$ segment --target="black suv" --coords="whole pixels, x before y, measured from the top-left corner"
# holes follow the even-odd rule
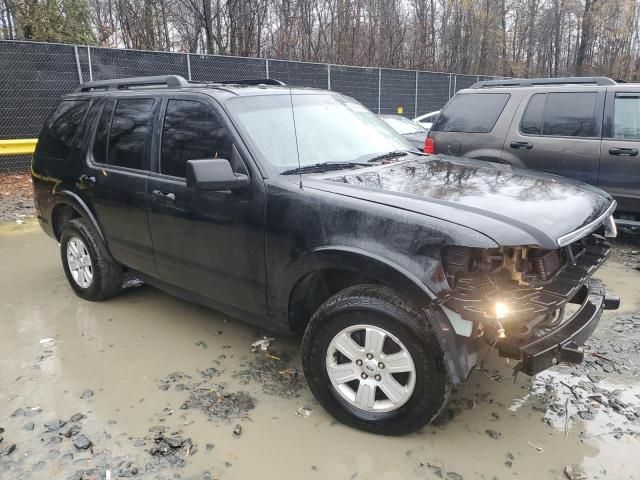
[[[86,300],[104,300],[120,292],[125,271],[173,294],[280,333],[302,333],[302,359],[307,382],[322,405],[338,419],[357,428],[385,434],[400,434],[415,430],[435,417],[444,405],[451,387],[463,384],[476,364],[478,348],[490,344],[503,356],[519,360],[516,369],[532,375],[560,361],[581,362],[581,345],[596,327],[603,309],[617,307],[618,299],[606,296],[602,284],[590,277],[605,260],[611,248],[603,236],[615,234],[611,216],[616,204],[607,193],[571,180],[461,158],[423,155],[356,101],[333,92],[282,86],[271,80],[228,84],[201,84],[170,76],[86,83],[62,99],[41,132],[32,167],[38,217],[43,229],[59,242],[63,267],[73,291]],[[567,303],[578,304],[571,315],[564,315]]]
[[[640,148],[640,84],[617,83],[605,77],[567,77],[569,78],[513,79],[480,82],[456,94],[445,107],[430,131],[429,151],[497,162],[558,174],[600,187],[614,196],[618,203],[617,222],[625,226],[640,227],[640,160],[637,155]]]

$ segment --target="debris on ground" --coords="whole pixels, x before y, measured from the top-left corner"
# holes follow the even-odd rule
[[[275,340],[275,338],[269,337],[264,336],[263,338],[258,340],[251,344],[251,351],[253,352],[262,351],[267,352],[271,343],[271,342]]]
[[[87,389],[83,391],[80,396],[80,399],[87,399],[93,396],[94,394],[93,390]]]
[[[299,391],[306,385],[302,372],[296,368],[289,365],[285,360],[289,356],[283,355],[277,359],[266,357],[258,357],[249,361],[244,369],[234,372],[233,377],[239,379],[241,383],[246,384],[252,382],[261,384],[263,389],[267,393],[288,397],[299,396]]]
[[[153,440],[154,444],[149,451],[152,456],[156,465],[168,464],[172,467],[178,467],[183,466],[185,462],[184,458],[189,456],[193,448],[192,442],[190,438],[186,438],[176,435],[167,435],[161,428],[154,436]]]
[[[569,465],[565,467],[564,472],[565,476],[570,480],[587,480],[588,478],[586,474],[579,465]]]
[[[33,198],[33,190],[31,177],[31,173],[0,173],[0,222],[14,222],[20,224],[25,223],[25,220],[35,216],[35,210]]]
[[[73,439],[73,443],[75,447],[82,450],[86,450],[92,446],[92,442],[84,435],[76,435]]]
[[[242,431],[242,427],[240,424],[236,424],[233,430],[233,435],[238,436],[240,436]]]
[[[307,417],[311,415],[312,411],[311,409],[303,406],[301,407],[299,407],[295,412],[296,415],[304,417]]]

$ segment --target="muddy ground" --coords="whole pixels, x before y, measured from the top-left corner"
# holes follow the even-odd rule
[[[267,351],[252,352],[250,345],[267,333],[207,309],[174,298],[144,285],[131,285],[120,298],[103,303],[81,301],[71,292],[61,269],[57,245],[30,222],[18,225],[13,221],[0,227],[0,479],[162,478],[201,479],[405,479],[627,479],[640,478],[640,271],[633,268],[640,263],[640,252],[622,245],[599,274],[609,289],[623,297],[622,311],[606,313],[593,339],[587,345],[586,363],[578,367],[560,366],[533,379],[520,374],[514,381],[510,365],[491,354],[483,370],[475,370],[467,385],[457,391],[437,424],[400,439],[366,434],[337,424],[314,400],[301,375],[297,339],[275,338]]]

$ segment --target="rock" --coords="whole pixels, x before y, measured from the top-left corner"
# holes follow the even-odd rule
[[[0,457],[5,456],[7,456],[11,454],[15,451],[16,447],[16,445],[15,444],[11,444],[0,450]]]
[[[500,433],[496,431],[491,429],[487,429],[486,431],[485,429],[485,433],[494,439],[499,439],[501,435]]]
[[[242,428],[240,424],[236,424],[233,430],[233,435],[238,436],[240,436],[242,431]]]
[[[63,420],[56,420],[45,423],[44,426],[48,432],[53,432],[58,430],[64,426],[67,422]]]
[[[159,389],[166,391],[170,388],[170,384],[166,383],[162,383],[159,385]]]
[[[65,437],[68,438],[76,435],[80,432],[80,428],[76,425],[72,425],[64,432],[61,434]]]
[[[185,440],[180,437],[164,437],[164,441],[172,448],[178,448],[183,446],[185,442]]]
[[[83,419],[84,417],[85,416],[81,413],[77,413],[77,414],[72,415],[70,419],[71,422],[77,422]]]
[[[92,443],[86,436],[82,435],[76,435],[73,439],[74,446],[79,449],[84,450],[89,449],[92,445]]]
[[[26,423],[23,427],[24,430],[30,431],[34,430],[35,426],[33,422]]]
[[[13,417],[24,416],[25,412],[24,413],[24,409],[20,408],[18,408],[9,416]]]
[[[206,445],[206,450],[209,451],[213,450],[214,446],[214,444],[208,443]]]
[[[589,480],[586,474],[579,465],[567,465],[564,470],[565,476],[570,480]]]
[[[94,394],[93,390],[87,389],[83,391],[80,396],[80,399],[87,399],[93,396]]]

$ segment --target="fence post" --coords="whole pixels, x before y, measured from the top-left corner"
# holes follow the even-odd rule
[[[267,57],[265,60],[266,78],[268,79],[270,78],[269,71],[269,60]]]
[[[327,80],[328,90],[331,90],[331,71],[330,64],[327,64]]]
[[[448,97],[450,100],[451,96],[451,74],[447,75],[449,76],[449,84]]]
[[[418,116],[417,110],[418,106],[418,77],[419,73],[416,69],[415,76],[415,83],[414,104],[414,114],[413,116],[414,118]]]
[[[192,80],[192,76],[190,58],[190,54],[186,52],[187,66],[188,80],[190,81]]]
[[[74,52],[77,69],[79,81],[80,84],[84,83],[83,82],[83,80],[81,68],[79,58],[78,49],[76,45],[74,45]]]
[[[91,47],[87,46],[87,55],[89,71],[89,80],[93,82],[92,64],[90,49],[90,48]]]
[[[376,113],[381,114],[381,68],[379,68],[378,82],[378,112]]]

